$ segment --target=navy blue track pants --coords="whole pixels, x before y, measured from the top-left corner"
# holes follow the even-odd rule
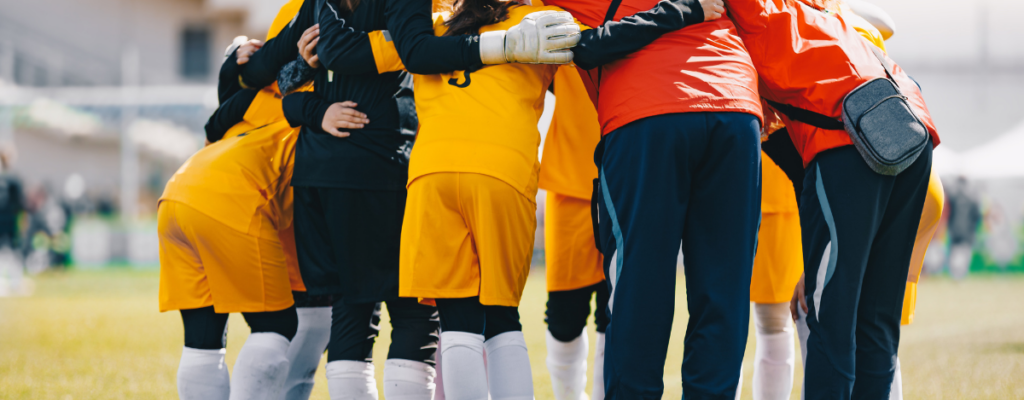
[[[879,175],[870,169],[852,145],[819,153],[806,170],[800,207],[805,266],[806,298],[809,310],[807,321],[810,330],[805,370],[805,396],[806,400],[827,399],[887,399],[893,378],[899,339],[903,299],[910,260],[929,181],[931,162],[931,147],[927,148],[912,166],[895,177]]]
[[[740,113],[683,113],[655,116],[635,121],[606,135],[599,161],[599,226],[601,247],[605,255],[605,272],[613,292],[608,307],[612,319],[606,331],[605,385],[608,399],[661,399],[664,388],[663,374],[674,312],[678,250],[682,241],[689,320],[686,333],[682,371],[683,390],[685,399],[734,399],[748,332],[750,282],[760,215],[760,124],[756,116]]]

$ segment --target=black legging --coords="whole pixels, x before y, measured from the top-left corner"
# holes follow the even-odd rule
[[[185,346],[194,349],[216,350],[226,347],[226,326],[229,314],[219,314],[214,311],[214,306],[201,308],[181,310],[181,314],[184,326]],[[252,333],[278,333],[290,341],[295,336],[298,325],[298,319],[294,306],[283,310],[268,312],[242,313]]]
[[[548,325],[548,329],[554,338],[562,342],[569,342],[578,337],[586,326],[590,311],[590,303],[592,295],[596,294],[596,305],[594,314],[597,332],[604,332],[609,322],[607,314],[607,305],[609,298],[609,289],[606,281],[602,281],[597,284],[582,288],[564,291],[553,291],[549,293],[545,320]]]
[[[469,298],[449,299],[435,299],[441,320],[440,322],[442,331],[456,331],[483,334],[486,340],[503,333],[513,331],[521,331],[522,327],[519,320],[520,316],[516,307],[504,306],[487,306],[480,304],[478,296]]]
[[[415,298],[396,298],[385,302],[392,327],[392,336],[387,359],[401,359],[433,363],[436,348],[438,324],[437,311],[434,307],[419,304]],[[346,304],[340,300],[336,300],[333,306],[331,335],[328,347],[328,362],[341,360],[358,361],[372,361],[372,350],[381,320],[381,303]]]

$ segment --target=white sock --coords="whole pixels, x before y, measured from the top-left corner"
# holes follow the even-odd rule
[[[296,334],[289,346],[287,356],[290,363],[288,376],[285,382],[283,391],[285,400],[308,400],[313,389],[315,373],[329,340],[331,323],[331,307],[304,307],[295,309],[298,315],[298,326]]]
[[[605,384],[603,376],[604,368],[605,344],[605,333],[597,332],[596,336],[594,368],[593,374],[592,393],[591,400],[604,400],[605,396]]]
[[[902,391],[902,383],[900,363],[897,357],[895,371],[893,382],[891,388],[889,399],[892,400],[903,400]]]
[[[754,361],[753,394],[754,400],[776,400],[789,399],[792,390],[795,365],[795,350],[793,340],[793,329],[791,324],[788,303],[777,304],[754,304],[756,349]]]
[[[522,331],[510,331],[495,336],[485,342],[489,390],[492,400],[533,400],[534,395],[531,369],[524,337]]]
[[[484,363],[484,339],[483,335],[454,331],[449,332],[442,332],[440,341],[444,374],[444,395],[447,400],[480,400],[488,398],[488,389],[487,374]]]
[[[378,392],[376,384],[374,366],[372,362],[340,360],[327,363],[326,368],[326,375],[331,400],[378,400]]]
[[[385,362],[384,375],[384,397],[389,400],[432,400],[435,392],[435,367],[423,362],[400,359],[390,359]]]
[[[740,400],[741,398],[743,379],[743,366],[741,362],[741,367],[739,372],[740,372],[738,381],[736,391],[734,395],[734,399],[736,400]]]
[[[807,315],[798,304],[797,308],[798,318],[795,323],[801,350],[802,364],[805,371],[805,376],[806,378],[807,345],[809,334],[809,328],[806,321]],[[805,400],[805,386],[803,382],[801,382],[801,400]]]
[[[235,363],[231,381],[231,400],[256,400],[269,399],[277,400],[280,396],[288,371],[288,364],[287,353],[289,345],[289,340],[278,333],[263,332],[250,334],[240,351]]]
[[[180,400],[225,400],[229,398],[230,388],[230,380],[228,370],[224,361],[225,349],[215,350],[203,350],[184,347],[177,375],[177,385]]]
[[[561,342],[552,335],[550,331],[546,331],[547,356],[546,362],[552,384],[555,400],[576,400],[587,399],[584,390],[586,383],[587,356],[589,348],[587,334],[582,333],[570,342]]]

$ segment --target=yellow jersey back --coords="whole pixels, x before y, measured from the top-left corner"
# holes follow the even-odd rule
[[[545,92],[553,81],[558,65],[503,64],[484,67],[476,71],[457,71],[453,73],[414,76],[414,89],[420,128],[410,159],[409,182],[423,175],[439,172],[467,172],[485,174],[502,180],[533,201],[537,191],[539,164],[537,155],[540,139],[537,123],[543,111]],[[529,13],[547,10],[562,11],[556,7],[514,6],[509,11],[509,18],[502,22],[481,28],[480,32],[506,30],[517,24]],[[447,30],[444,21],[447,14],[436,14],[434,24],[435,35],[443,35]]]

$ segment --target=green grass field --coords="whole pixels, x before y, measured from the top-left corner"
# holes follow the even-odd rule
[[[157,313],[157,271],[108,270],[45,274],[35,278],[37,289],[34,296],[25,298],[0,298],[0,399],[176,399],[175,376],[181,349],[181,325],[178,313]],[[900,355],[902,364],[906,399],[1018,399],[1024,397],[1024,276],[978,276],[960,284],[941,278],[926,279],[920,286],[916,323],[904,329]],[[529,345],[537,399],[552,399],[544,361],[545,354],[543,313],[545,300],[543,270],[535,270],[528,284],[521,309],[525,334]],[[680,280],[673,341],[665,370],[666,398],[681,398],[679,370],[682,354],[682,334],[686,324],[685,303]],[[232,315],[229,328],[228,363],[232,364],[249,330],[240,316]],[[744,366],[743,399],[751,398],[751,363],[755,343],[751,335]],[[384,356],[390,329],[385,322],[374,354]],[[313,399],[328,399],[321,367]],[[378,380],[382,373],[382,363],[378,367]],[[792,396],[799,399],[799,387]],[[802,375],[798,364],[797,379]]]

